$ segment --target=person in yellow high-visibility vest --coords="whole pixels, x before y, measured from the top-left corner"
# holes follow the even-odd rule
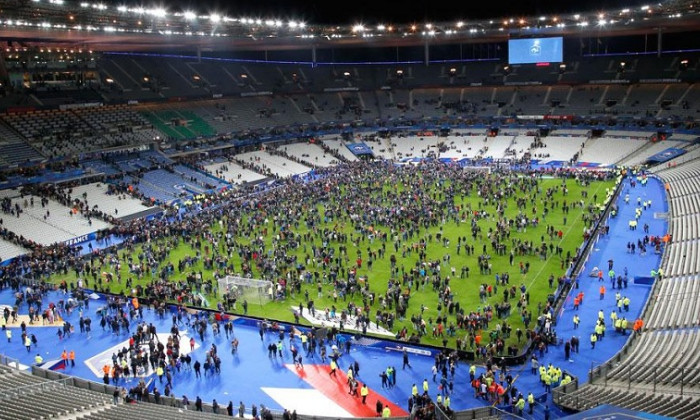
[[[391,417],[391,411],[389,407],[387,406],[386,405],[383,409],[382,414],[382,418],[387,418]]]
[[[369,393],[369,388],[368,390],[367,384],[363,384],[363,385],[360,391],[360,394],[362,398],[362,404],[366,404],[366,399]]]
[[[417,397],[418,395],[418,388],[416,384],[414,383],[412,387],[412,396]]]
[[[523,415],[523,410],[525,406],[525,400],[522,395],[521,393],[516,403],[516,407],[518,411],[518,415],[521,416]]]
[[[37,365],[41,365],[43,363],[43,359],[41,355],[38,352],[37,354],[34,359],[35,359],[35,364]]]

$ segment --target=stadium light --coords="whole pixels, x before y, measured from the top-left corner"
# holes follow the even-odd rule
[[[218,23],[221,22],[222,17],[218,14],[210,14],[209,17],[210,22],[214,23]]]
[[[162,18],[166,16],[167,14],[166,10],[163,8],[153,8],[148,11],[148,13],[158,18]]]
[[[121,5],[117,7],[117,10],[122,13],[125,13],[129,10],[128,9],[125,5]]]
[[[363,32],[365,29],[363,25],[361,24],[354,24],[352,28],[352,32]]]
[[[183,13],[184,20],[191,21],[196,19],[196,13],[192,11],[188,10]]]

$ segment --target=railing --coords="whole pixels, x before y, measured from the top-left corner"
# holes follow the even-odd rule
[[[12,368],[16,370],[20,370],[20,364],[19,360],[14,358],[8,357],[4,355],[0,355],[0,365],[6,366]]]
[[[579,388],[578,378],[574,378],[569,384],[563,385],[557,387],[552,390],[552,402],[557,405],[561,405],[560,401],[564,395],[571,394]]]
[[[32,393],[41,392],[50,392],[58,387],[65,388],[68,386],[73,386],[73,378],[68,378],[64,379],[60,379],[55,381],[48,381],[25,385],[0,391],[0,399],[9,399]]]
[[[624,364],[626,372],[611,376],[611,372],[620,366],[607,363],[598,367],[600,374],[595,385],[613,388],[632,390],[631,388],[652,390],[654,392],[661,391],[665,393],[682,395],[700,395],[700,367],[687,367],[661,366],[641,364]]]

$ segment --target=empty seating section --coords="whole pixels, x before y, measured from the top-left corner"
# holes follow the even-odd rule
[[[700,221],[700,162],[692,161],[682,165],[668,168],[657,171],[658,175],[668,183],[671,234],[673,239],[672,243],[667,247],[667,253],[663,267],[667,276],[681,276],[700,273],[700,229],[697,225]]]
[[[0,239],[0,261],[8,260],[27,253],[30,251],[14,243],[4,239]]]
[[[106,407],[111,401],[110,396],[76,387],[64,381],[51,381],[2,366],[0,370],[0,420],[24,420],[75,415],[88,410]]]
[[[170,138],[174,140],[178,140],[202,137],[210,137],[215,135],[216,131],[203,119],[192,111],[183,107],[174,108],[161,106],[159,107],[150,106],[141,110],[141,115],[151,124]]]
[[[199,412],[192,409],[188,410],[184,410],[174,407],[145,403],[136,403],[132,404],[121,404],[115,407],[111,407],[103,411],[92,412],[88,414],[80,416],[79,419],[92,420],[119,420],[148,419],[170,419],[172,420],[207,419],[215,420],[223,418],[221,414],[216,414],[209,412]],[[222,407],[221,411],[225,411]]]
[[[453,159],[458,159],[456,160],[467,158],[472,159],[477,157],[481,152],[487,140],[486,133],[479,135],[474,135],[470,134],[458,136],[449,136],[445,142],[448,149],[440,154],[440,158]]]
[[[385,159],[396,159],[391,144],[391,140],[389,139],[378,137],[372,140],[368,139],[363,140],[365,144],[371,148],[373,153],[376,158]]]
[[[646,328],[652,329],[695,327],[700,323],[700,276],[696,275],[682,275],[677,277],[670,277],[661,282],[659,289],[652,297],[651,305],[653,309],[649,314],[646,321]]]
[[[204,169],[208,172],[233,184],[252,183],[266,179],[266,176],[251,170],[245,168],[234,162],[222,158],[217,160],[213,163],[205,163]]]
[[[184,177],[188,178],[189,182],[195,183],[199,186],[208,190],[219,190],[228,186],[228,183],[210,175],[190,168],[180,164],[173,167],[174,171]]]
[[[510,151],[516,159],[522,159],[523,155],[530,152],[531,146],[534,141],[534,136],[524,135],[520,134],[515,137],[510,147]]]
[[[126,194],[110,194],[107,185],[102,183],[93,183],[77,186],[72,188],[72,197],[85,197],[91,205],[97,205],[99,209],[106,213],[117,217],[121,217],[139,213],[152,208],[148,206],[143,205],[141,201]]]
[[[219,190],[224,187],[229,186],[227,182],[210,175],[199,172],[183,165],[175,165],[166,169],[158,169],[147,171],[137,178],[125,177],[123,181],[126,184],[132,186],[153,202],[170,204],[179,199],[186,199],[195,195],[212,192],[214,190]]]
[[[12,199],[12,205],[17,202],[23,211],[18,215],[3,214],[3,226],[19,236],[30,238],[41,245],[48,245],[69,240],[73,238],[107,228],[109,224],[99,219],[89,219],[78,213],[74,214],[71,208],[62,205],[50,199],[44,207],[40,205],[41,201],[40,197],[24,195],[21,199],[18,195]],[[32,198],[34,199],[34,206],[27,204]]]
[[[532,150],[532,159],[540,159],[542,163],[554,161],[562,161],[567,162],[571,160],[586,140],[586,137],[566,136],[558,136],[555,132],[555,134],[542,138],[541,141],[543,146]]]
[[[700,406],[695,396],[682,396],[674,394],[655,393],[648,390],[644,390],[613,388],[594,385],[587,385],[573,393],[562,395],[559,402],[563,406],[571,409],[584,411],[602,404],[609,404],[624,407],[629,409],[648,412],[659,415],[686,420],[694,420],[700,416]]]
[[[335,151],[348,161],[354,161],[358,159],[347,147],[345,142],[334,137],[333,138],[323,137],[320,140],[330,149]]]
[[[645,147],[638,149],[638,153],[634,153],[621,161],[619,165],[630,166],[636,166],[645,163],[648,158],[669,148],[679,148],[687,144],[686,142],[669,140],[660,142],[648,143]]]
[[[5,166],[21,164],[28,162],[44,160],[44,158],[37,150],[30,145],[18,134],[9,127],[2,121],[0,121],[0,165]]]
[[[309,172],[310,168],[302,164],[290,160],[280,156],[272,155],[264,151],[254,151],[240,154],[236,156],[239,159],[250,164],[261,167],[264,171],[269,171],[275,176],[283,178]]]
[[[629,155],[646,144],[646,140],[640,140],[627,138],[605,137],[589,139],[585,144],[583,151],[578,160],[582,162],[601,163],[599,164],[610,165],[614,164],[623,158]]]
[[[676,388],[680,389],[682,378],[684,387],[691,388],[700,386],[700,369],[697,365],[700,361],[700,352],[696,351],[700,343],[700,331],[686,329],[648,331],[641,335],[627,356],[623,363],[606,374],[606,382],[608,386],[626,386],[630,381],[637,388],[653,387],[655,383],[657,390],[671,391]],[[674,352],[668,352],[672,348]]]
[[[333,156],[324,152],[318,145],[307,143],[294,143],[296,144],[281,146],[278,148],[289,156],[297,159],[305,164],[315,167],[327,167],[339,164],[337,159]]]
[[[128,146],[153,142],[156,137],[162,136],[162,133],[153,130],[149,122],[131,108],[124,105],[115,105],[65,110],[33,111],[24,113],[10,113],[2,115],[2,119],[18,133],[29,141],[31,145],[50,158],[75,155],[112,147]],[[14,146],[17,150],[19,162],[27,158],[36,159],[41,156],[29,146],[24,147]],[[19,140],[3,133],[0,126],[0,136],[9,138],[15,145],[20,144]]]
[[[441,139],[435,136],[421,137],[410,136],[406,137],[391,137],[391,144],[394,154],[398,160],[414,158],[435,157],[439,156],[438,142]]]
[[[489,137],[488,138],[484,145],[484,150],[482,154],[485,158],[491,158],[495,160],[506,158],[506,152],[512,145],[514,140],[514,136],[506,135],[497,135],[499,136]]]

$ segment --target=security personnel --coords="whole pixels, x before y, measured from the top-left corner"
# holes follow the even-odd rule
[[[470,381],[470,382],[474,380],[476,371],[476,366],[472,364],[469,369]]]
[[[519,394],[517,404],[516,402],[516,407],[518,411],[518,415],[522,416],[524,407],[525,407],[525,399],[524,399],[522,394]]]
[[[416,384],[414,383],[412,387],[412,395],[415,397],[419,396],[418,395],[418,389]]]
[[[445,407],[449,409],[450,405],[450,399],[449,395],[447,395],[444,400],[443,404]]]
[[[598,339],[596,333],[592,333],[590,337],[591,347],[593,349],[595,349],[595,345]]]
[[[387,418],[391,417],[391,411],[388,405],[384,407],[382,413],[382,418]]]
[[[539,368],[540,379],[543,384],[544,384],[545,381],[544,378],[547,373],[547,368],[546,370],[545,366],[541,365]]]
[[[423,389],[424,393],[427,393],[429,389],[429,384],[427,380],[428,379],[424,379],[423,385]]]
[[[545,373],[544,379],[545,387],[546,392],[550,392],[551,388],[552,378],[548,373]]]
[[[43,359],[41,355],[38,352],[34,359],[36,365],[41,365],[43,363]]]
[[[531,391],[528,395],[527,400],[529,408],[529,414],[532,415],[533,413],[535,402],[535,398]]]
[[[360,392],[362,399],[362,404],[366,404],[366,399],[369,393],[369,392],[366,382],[362,387]]]

